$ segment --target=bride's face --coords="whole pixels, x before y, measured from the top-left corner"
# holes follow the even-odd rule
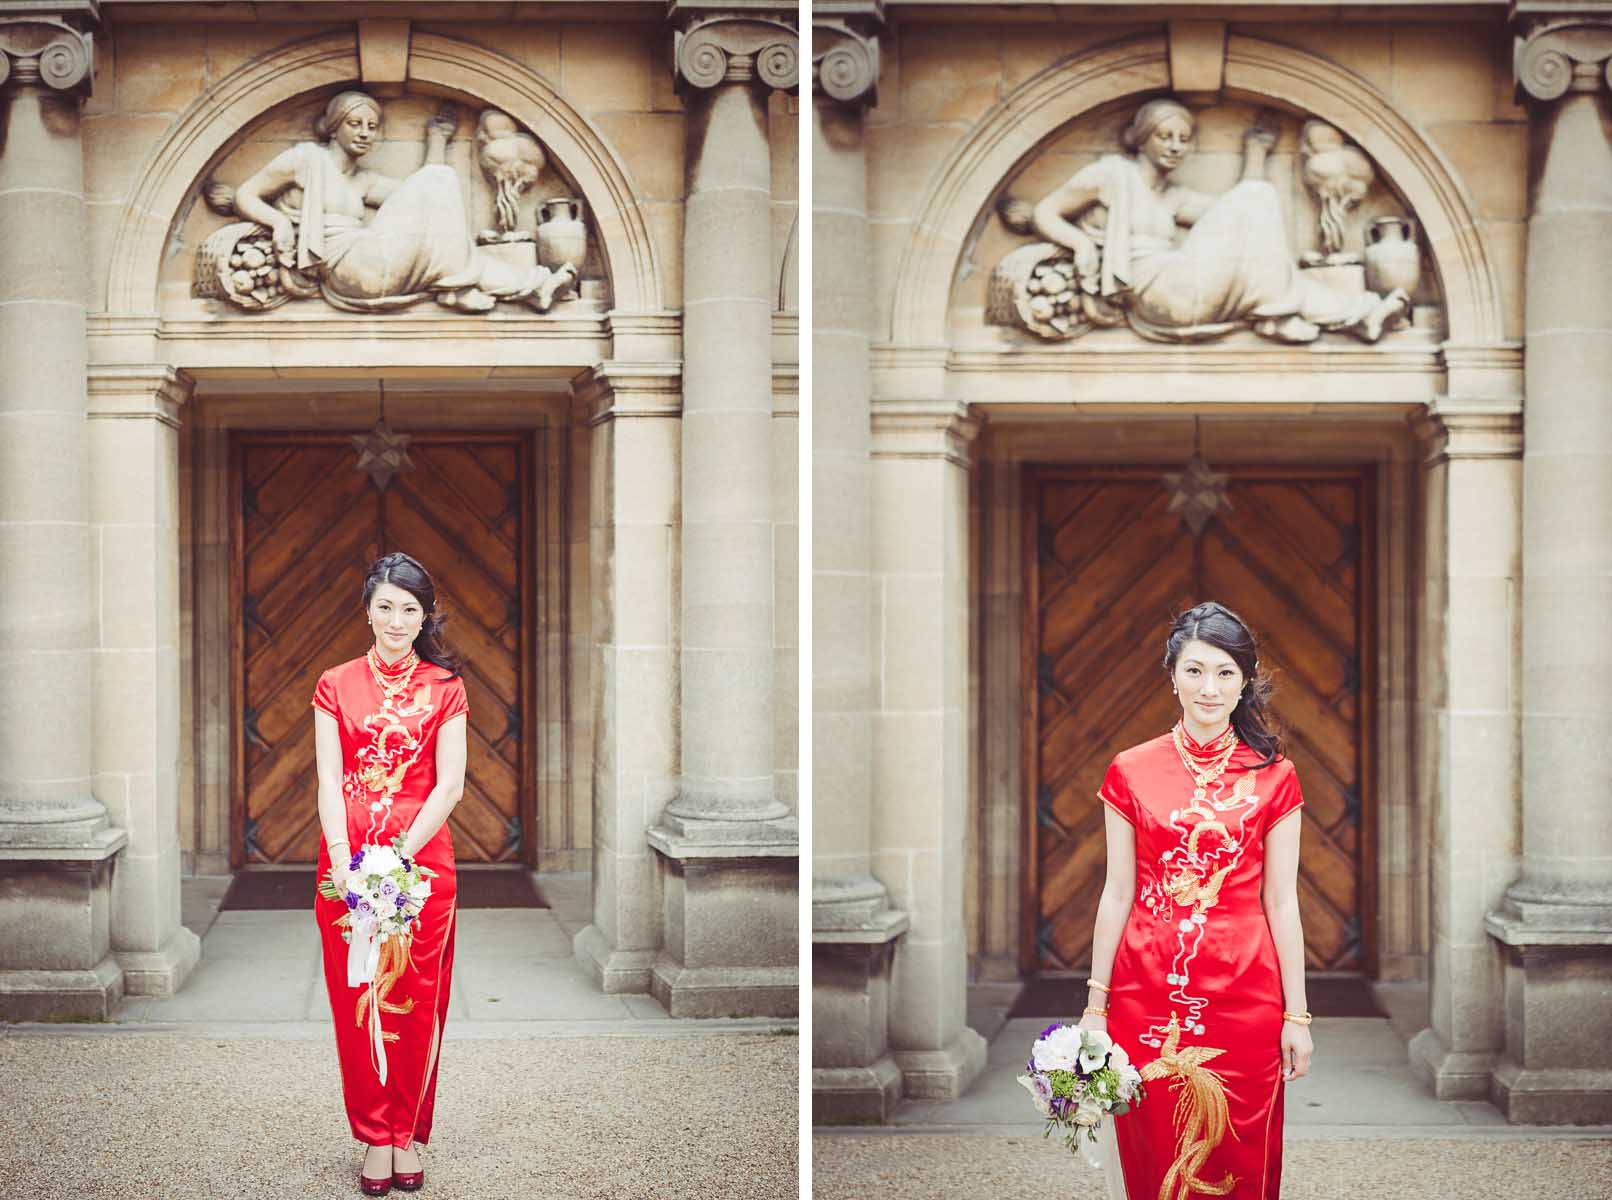
[[[377,139],[380,127],[380,113],[368,105],[361,105],[345,115],[334,131],[334,140],[346,153],[356,159],[367,153]]]
[[[1151,162],[1162,172],[1168,173],[1179,167],[1191,151],[1194,132],[1189,122],[1178,114],[1171,114],[1163,119],[1144,141],[1142,151]]]

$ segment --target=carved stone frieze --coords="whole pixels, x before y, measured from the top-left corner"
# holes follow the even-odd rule
[[[708,90],[724,83],[760,84],[772,90],[794,91],[799,83],[798,30],[786,21],[748,14],[711,13],[698,15],[674,32],[673,56],[677,87]]]
[[[1571,92],[1593,92],[1612,85],[1612,11],[1603,16],[1525,16],[1519,20],[1514,41],[1514,72],[1519,99],[1526,97],[1549,103]]]
[[[1375,344],[1389,330],[1409,325],[1420,272],[1415,222],[1402,212],[1370,221],[1362,254],[1344,250],[1350,215],[1366,196],[1376,176],[1371,162],[1334,127],[1310,120],[1299,134],[1298,156],[1305,182],[1316,198],[1321,248],[1299,256],[1288,246],[1281,195],[1271,180],[1269,160],[1284,137],[1284,117],[1263,111],[1244,129],[1240,179],[1226,191],[1199,191],[1175,178],[1194,151],[1199,114],[1172,97],[1142,103],[1121,135],[1119,153],[1103,154],[1037,200],[1004,196],[997,211],[1006,229],[1035,239],[1008,252],[991,272],[984,319],[1053,340],[1075,338],[1098,328],[1124,328],[1149,341],[1193,343],[1219,339],[1244,329],[1273,342],[1302,345],[1331,331]]]
[[[465,182],[447,159],[447,147],[458,131],[459,115],[449,104],[426,120],[424,164],[398,178],[363,165],[380,137],[382,103],[363,92],[348,91],[332,97],[314,124],[315,140],[294,144],[236,185],[207,181],[202,190],[209,208],[239,219],[209,234],[197,250],[192,294],[256,313],[296,299],[320,299],[342,311],[369,313],[397,310],[427,300],[460,312],[487,313],[501,303],[521,303],[546,313],[556,301],[575,295],[589,240],[580,199],[556,196],[539,207],[546,220],[532,229],[519,228],[522,196],[542,177],[548,160],[537,139],[504,112],[484,111],[476,127],[474,160],[493,188],[494,226],[474,236],[465,219]]]
[[[94,59],[92,34],[74,27],[58,17],[47,15],[0,16],[0,87],[35,84],[57,91],[89,95]]]

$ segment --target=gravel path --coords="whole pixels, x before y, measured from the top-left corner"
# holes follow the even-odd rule
[[[1605,1200],[1612,1195],[1612,1140],[1533,1139],[1508,1136],[1491,1139],[1360,1139],[1290,1142],[1285,1149],[1282,1200],[1339,1200],[1348,1196],[1399,1200]],[[1033,1137],[921,1135],[871,1136],[817,1135],[813,1140],[813,1200],[971,1200],[1102,1200],[1102,1176],[1055,1142]]]
[[[708,1036],[671,1039],[602,1038],[446,1041],[442,1050],[435,1131],[423,1156],[428,1177],[422,1200],[510,1197],[574,1200],[696,1197],[700,1200],[795,1200],[798,1194],[798,1039],[791,1036]],[[6,1037],[0,1031],[0,1171],[6,1195],[36,1200],[182,1197],[310,1198],[356,1196],[361,1149],[347,1130],[333,1046],[309,1041],[204,1040],[191,1037]]]

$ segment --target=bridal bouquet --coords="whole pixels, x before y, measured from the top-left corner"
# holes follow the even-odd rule
[[[407,937],[430,895],[435,872],[401,855],[403,837],[399,836],[391,845],[365,845],[353,854],[349,864],[350,876],[345,890],[335,884],[333,871],[320,882],[319,891],[327,899],[344,902],[348,909],[342,938],[352,946],[356,936],[362,943],[382,942],[395,937]],[[373,972],[367,974],[362,982],[368,982]]]
[[[333,869],[318,885],[322,897],[345,903],[347,910],[338,920],[349,949],[347,973],[348,986],[366,988],[356,1004],[357,1023],[368,1026],[372,1062],[383,1085],[389,1075],[384,1043],[399,1036],[382,1030],[380,1012],[406,1013],[412,1009],[412,999],[398,1005],[387,998],[407,968],[414,925],[429,898],[435,872],[402,855],[402,834],[389,845],[364,845],[351,857],[347,887],[336,885]]]
[[[1143,1100],[1145,1094],[1140,1072],[1131,1064],[1125,1050],[1104,1032],[1056,1023],[1044,1029],[1033,1046],[1026,1074],[1017,1079],[1030,1093],[1036,1108],[1047,1120],[1046,1137],[1056,1128],[1065,1131],[1065,1145],[1073,1152],[1080,1152],[1096,1141],[1097,1130],[1104,1116],[1121,1116]]]

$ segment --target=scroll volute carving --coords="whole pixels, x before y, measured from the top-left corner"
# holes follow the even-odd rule
[[[75,28],[60,19],[44,16],[0,17],[0,85],[36,83],[56,91],[89,94],[93,67],[93,34]]]
[[[766,19],[717,15],[697,19],[674,33],[673,57],[678,86],[706,90],[725,82],[758,83],[776,90],[793,91],[799,84],[798,33],[790,24]]]

